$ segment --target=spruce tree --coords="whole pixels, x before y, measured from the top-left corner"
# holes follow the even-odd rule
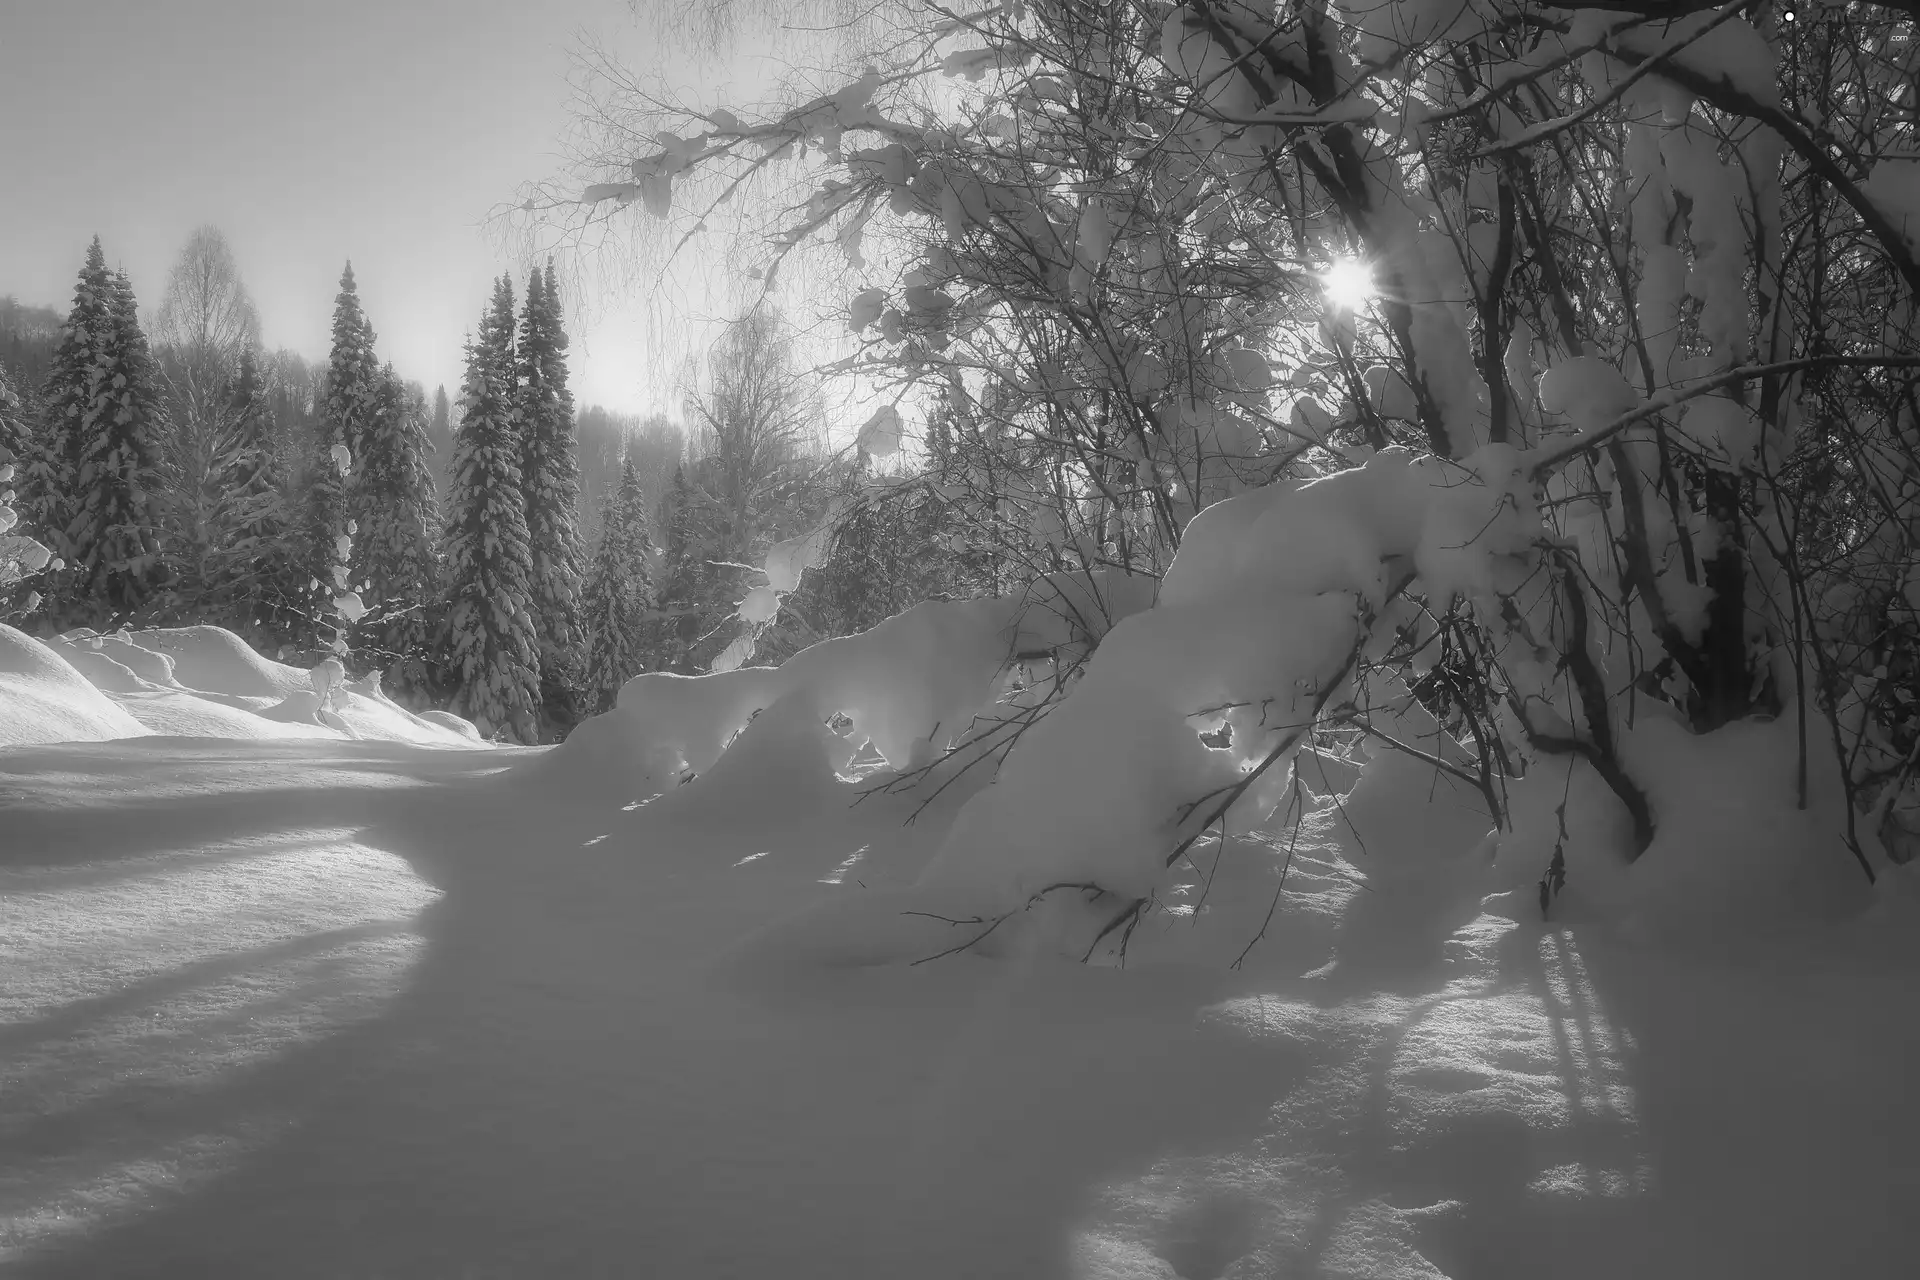
[[[108,273],[97,236],[81,271],[73,307],[57,347],[44,394],[46,421],[29,469],[37,524],[53,538],[50,546],[66,565],[52,582],[50,615],[57,625],[108,624],[125,619],[148,602],[165,581],[157,518],[158,440],[166,425],[153,360],[139,321],[132,289],[124,274]]]
[[[218,539],[215,555],[217,590],[229,625],[238,632],[257,640],[285,643],[295,630],[305,589],[291,544],[292,522],[267,386],[252,348],[243,350],[238,373],[228,391],[227,429],[219,446],[215,483],[218,491],[211,522]]]
[[[437,496],[444,504],[448,486],[448,470],[453,450],[453,430],[450,400],[445,385],[436,387],[432,401],[429,436],[437,460],[433,469]]]
[[[24,472],[26,455],[31,437],[21,399],[14,388],[5,365],[0,365],[0,466],[13,464],[18,472]],[[8,488],[14,488],[18,479],[18,475],[1,484]]]
[[[37,530],[23,520],[17,505],[31,439],[21,397],[15,392],[5,366],[0,364],[0,619],[21,620],[21,615],[37,607],[38,593],[36,579],[51,553],[35,535]]]
[[[583,621],[587,644],[586,695],[593,713],[608,711],[623,683],[649,666],[652,644],[650,617],[653,611],[652,551],[645,489],[634,459],[629,455],[623,462],[620,484],[605,502],[599,546],[590,568],[583,595]]]
[[[355,515],[351,499],[351,469],[355,462],[355,447],[363,437],[372,393],[368,378],[373,335],[360,306],[350,261],[343,271],[335,307],[323,413],[305,469],[306,497],[297,558],[304,575],[303,622],[295,643],[310,649],[333,648],[342,637],[332,601],[349,587],[342,539],[349,539]]]
[[[361,514],[353,541],[352,578],[372,611],[355,632],[364,656],[385,668],[387,687],[404,696],[423,698],[431,686],[432,666],[428,649],[433,630],[428,608],[437,598],[435,547],[439,516],[429,456],[432,451],[424,399],[412,397],[390,363],[379,375],[355,473],[355,492]]]
[[[488,735],[503,734],[527,743],[535,740],[539,684],[539,644],[530,598],[532,567],[521,486],[522,441],[515,402],[514,318],[511,282],[501,278],[475,338],[468,344],[462,420],[456,435],[447,544],[449,592],[444,641],[450,675],[456,686],[455,707]]]
[[[530,596],[539,627],[542,706],[549,721],[570,723],[578,717],[574,694],[581,678],[580,596],[582,571],[577,512],[580,478],[574,430],[574,411],[565,357],[566,343],[554,269],[550,261],[544,272],[531,272],[521,322],[518,362],[522,453],[522,490],[525,499],[527,528],[533,557]]]
[[[113,287],[97,235],[88,248],[66,324],[61,328],[42,393],[42,426],[30,449],[19,481],[24,516],[42,531],[42,541],[67,567],[46,576],[46,615],[59,627],[79,617],[72,525],[78,508],[76,485],[81,448],[98,417],[95,372],[111,358]]]

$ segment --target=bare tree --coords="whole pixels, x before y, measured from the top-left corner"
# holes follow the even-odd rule
[[[805,458],[811,454],[819,411],[817,400],[792,357],[792,337],[778,311],[762,306],[732,325],[714,347],[704,388],[686,398],[686,413],[694,434],[690,449],[701,461],[694,473],[698,500],[721,518],[723,542],[718,549],[727,560],[742,561],[757,548],[767,519],[778,512]]]
[[[234,403],[228,392],[243,354],[260,343],[260,321],[223,231],[209,224],[194,229],[171,271],[154,330],[160,366],[171,402],[172,435],[164,454],[174,491],[170,523],[188,593],[201,581],[199,569],[217,538],[210,524],[218,496],[215,484],[234,424]]]

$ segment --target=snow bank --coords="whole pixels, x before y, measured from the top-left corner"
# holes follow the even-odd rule
[[[683,775],[708,771],[756,714],[791,696],[803,700],[818,723],[840,714],[852,722],[838,766],[867,742],[895,769],[919,768],[975,730],[977,717],[994,705],[1003,673],[1021,660],[1052,654],[1068,662],[1085,653],[1117,620],[1137,613],[1151,604],[1155,582],[1143,577],[1062,573],[1038,581],[1024,595],[978,600],[924,602],[864,632],[811,645],[778,668],[743,668],[694,678],[653,672],[631,679],[620,691],[615,710],[580,725],[561,746],[529,768],[588,790],[630,799],[659,792]]]
[[[262,657],[232,633],[211,625],[102,635],[82,630],[41,642],[10,628],[0,666],[0,746],[151,735],[252,740],[314,738],[382,740],[438,747],[483,746],[474,727],[442,712],[435,720],[413,714],[380,694],[376,680],[352,686]]]
[[[436,727],[450,730],[472,744],[484,744],[485,740],[481,737],[476,726],[470,721],[451,712],[435,709],[417,713],[417,718]]]
[[[145,735],[149,731],[49,647],[6,624],[0,622],[0,748],[60,741],[100,741]]]
[[[336,738],[340,736],[316,724],[278,721],[261,712],[243,709],[185,690],[173,690],[151,687],[112,695],[114,701],[152,733],[166,736],[252,740],[269,740],[307,737]]]
[[[1584,762],[1549,756],[1508,787],[1514,829],[1500,837],[1497,859],[1503,885],[1534,890],[1558,843],[1563,846],[1567,880],[1551,911],[1557,919],[1613,918],[1640,936],[1671,945],[1720,944],[1742,937],[1761,937],[1859,917],[1873,906],[1877,895],[1839,835],[1846,830],[1845,800],[1836,766],[1815,740],[1809,745],[1807,807],[1798,808],[1796,731],[1792,718],[1736,723],[1706,735],[1695,735],[1674,719],[1655,713],[1620,734],[1620,752],[1626,769],[1646,793],[1657,824],[1654,842],[1638,859],[1629,863],[1630,823],[1619,802]],[[1897,880],[1870,847],[1884,884]]]
[[[1221,822],[1240,832],[1263,823],[1289,791],[1289,756],[1352,671],[1379,608],[1416,573],[1435,599],[1511,587],[1539,529],[1533,493],[1514,449],[1491,445],[1458,464],[1387,449],[1361,467],[1308,483],[1280,484],[1211,506],[1192,522],[1150,608],[1151,581],[1057,575],[1023,598],[924,603],[864,633],[811,646],[778,669],[747,669],[701,677],[642,675],[622,689],[615,712],[588,723],[532,770],[627,802],[665,790],[685,774],[740,773],[740,786],[702,788],[758,803],[756,776],[778,772],[784,750],[800,753],[804,770],[843,769],[856,746],[867,741],[897,770],[911,770],[992,731],[998,774],[966,803],[914,887],[890,898],[870,893],[795,931],[792,938],[833,935],[835,953],[860,959],[908,944],[922,955],[929,928],[894,919],[906,910],[951,919],[997,919],[1055,893],[1063,928],[1087,924],[1087,911],[1064,900],[1086,894],[1107,917],[1127,901],[1154,897],[1174,848]],[[1000,678],[1026,655],[1055,652],[1079,658],[1098,640],[1078,679],[1046,713],[1007,731],[1024,707]],[[742,734],[756,748],[752,768],[727,769],[732,742],[756,715],[778,703],[781,731]],[[1476,793],[1463,788],[1457,844],[1477,844],[1491,825]],[[852,731],[839,740],[819,727],[837,714],[852,720]]]
[[[311,688],[308,671],[263,657],[233,633],[218,627],[204,625],[182,628],[150,630],[127,634],[128,643],[169,659],[174,677],[185,687],[240,696],[281,700],[294,692]]]
[[[1094,884],[1121,900],[1150,897],[1164,878],[1171,849],[1220,819],[1241,830],[1264,821],[1286,793],[1287,761],[1324,705],[1338,694],[1369,631],[1371,613],[1416,569],[1436,597],[1489,589],[1506,559],[1522,554],[1538,521],[1513,450],[1489,446],[1460,466],[1386,450],[1361,467],[1305,484],[1275,486],[1217,504],[1192,521],[1153,610],[1122,620],[1102,643],[1077,689],[1022,739],[991,786],[964,808],[921,884],[956,914],[1009,912],[1060,885]],[[1231,729],[1230,746],[1217,750],[1198,736],[1223,724]]]

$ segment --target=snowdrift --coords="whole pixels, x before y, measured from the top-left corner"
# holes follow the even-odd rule
[[[788,698],[804,701],[803,716],[851,723],[840,745],[825,748],[836,771],[867,743],[895,770],[908,773],[955,749],[980,761],[995,783],[974,793],[915,885],[868,914],[1001,921],[1059,890],[1059,913],[1101,933],[1101,923],[1065,903],[1071,892],[1095,885],[1098,914],[1151,899],[1165,875],[1168,851],[1220,821],[1242,831],[1261,824],[1289,791],[1290,754],[1353,669],[1377,613],[1415,571],[1433,594],[1482,591],[1526,549],[1535,524],[1532,492],[1513,449],[1491,445],[1460,465],[1389,449],[1357,468],[1307,483],[1281,482],[1214,505],[1195,518],[1165,579],[1057,573],[1016,598],[924,603],[863,633],[810,646],[783,665],[693,678],[642,675],[623,687],[615,711],[585,725],[532,771],[628,803],[711,769],[754,716]],[[1069,692],[1039,715],[1036,707],[1070,668],[1079,672]],[[1054,654],[1051,670],[1026,676],[1026,655]],[[1229,729],[1225,749],[1202,735]]]
[[[972,742],[991,749],[999,720],[1022,700],[998,701],[1029,661],[1072,663],[1120,621],[1150,607],[1157,584],[1152,578],[1103,573],[1062,573],[1040,579],[1022,595],[973,600],[924,602],[859,634],[815,643],[777,668],[743,668],[694,678],[655,672],[633,678],[621,690],[614,710],[579,725],[565,742],[527,767],[532,774],[561,782],[576,791],[626,801],[661,793],[686,775],[706,773],[757,715],[785,699],[797,699],[819,723],[839,716],[849,727],[831,752],[833,769],[843,769],[863,744],[869,744],[895,771],[921,768],[946,750]]]
[[[375,740],[444,748],[485,746],[472,725],[446,713],[417,716],[381,694],[376,678],[347,686],[328,663],[312,672],[263,658],[232,632],[210,626],[98,634],[82,630],[41,641],[0,623],[0,748],[69,741],[100,741],[149,735],[266,740],[313,738]]]
[[[955,815],[937,843],[922,844],[914,870],[868,892],[826,900],[784,926],[780,947],[820,963],[913,962],[952,947],[959,924],[990,954],[1035,933],[1065,953],[1115,954],[1144,914],[1159,909],[1175,870],[1168,853],[1223,831],[1260,830],[1295,790],[1293,753],[1359,661],[1392,628],[1375,626],[1401,585],[1416,578],[1431,597],[1486,597],[1525,578],[1538,496],[1514,450],[1490,446],[1458,465],[1385,449],[1362,466],[1308,483],[1279,483],[1211,506],[1190,524],[1178,556],[1162,581],[1056,576],[1022,598],[926,603],[860,634],[811,646],[783,665],[698,677],[643,675],[623,687],[617,707],[526,770],[530,778],[610,808],[652,803],[717,815],[773,803],[768,791],[805,793],[808,814],[868,801],[875,780],[852,787],[850,764],[863,745],[882,758],[898,794],[944,795]],[[1632,867],[1628,823],[1616,799],[1581,766],[1544,754],[1510,786],[1516,829],[1501,833],[1477,787],[1416,757],[1389,750],[1337,786],[1317,756],[1301,770],[1307,792],[1345,794],[1338,819],[1377,877],[1421,891],[1443,881],[1526,898],[1551,879],[1578,886],[1563,909],[1608,912],[1661,935],[1687,934],[1699,903],[1739,901],[1753,920],[1847,919],[1871,901],[1850,859],[1832,852],[1847,821],[1837,781],[1815,778],[1805,809],[1795,808],[1796,746],[1786,724],[1744,725],[1700,738],[1652,713],[1618,730],[1623,758],[1653,804],[1658,842]],[[1405,695],[1370,705],[1375,721],[1434,760],[1467,764],[1428,713]],[[1075,653],[1086,659],[1065,696],[1033,715],[1048,678],[1026,670],[1031,655]],[[951,795],[946,790],[968,762],[979,765]]]
[[[0,623],[0,748],[58,741],[98,741],[145,735],[149,730],[55,652],[12,627]]]

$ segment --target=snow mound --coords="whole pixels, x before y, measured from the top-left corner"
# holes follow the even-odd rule
[[[294,690],[283,700],[261,710],[258,714],[263,718],[275,723],[326,728],[332,727],[323,719],[324,708],[321,696],[312,690]]]
[[[383,694],[372,696],[348,690],[336,690],[329,713],[338,720],[337,726],[350,737],[410,743],[423,746],[468,747],[484,744],[470,724],[466,733],[423,718],[394,703]]]
[[[48,646],[0,622],[0,748],[60,741],[101,741],[146,735],[149,731]]]
[[[435,709],[417,713],[417,718],[430,725],[450,730],[473,744],[483,744],[484,741],[474,723],[451,712]]]
[[[623,686],[613,711],[582,724],[555,750],[531,767],[540,776],[591,794],[633,799],[661,792],[679,778],[708,770],[756,715],[786,698],[800,698],[818,723],[840,714],[853,722],[845,741],[846,755],[869,743],[894,769],[906,770],[925,765],[978,729],[977,718],[995,704],[1004,674],[1024,661],[1082,654],[1119,621],[1149,607],[1156,585],[1151,578],[1121,575],[1060,573],[1040,580],[1022,594],[989,599],[924,602],[859,634],[824,641],[803,650],[778,668],[744,668],[698,677],[648,672]]]
[[[42,643],[10,628],[0,666],[0,747],[148,735],[246,740],[322,738],[378,740],[445,748],[485,746],[472,725],[446,713],[418,716],[386,698],[374,677],[349,685],[337,679],[338,668],[324,665],[317,674],[261,657],[235,634],[210,625],[103,635],[81,629]]]
[[[103,652],[93,650],[83,645],[76,645],[57,639],[46,642],[49,648],[69,663],[100,691],[116,694],[143,692],[154,687],[151,682],[144,680],[130,668]]]
[[[50,647],[64,655],[80,652],[89,652],[103,656],[122,666],[143,681],[162,687],[181,687],[176,677],[171,657],[134,643],[129,632],[123,632],[103,635],[82,629],[59,636],[48,642]]]
[[[756,803],[788,812],[812,808],[814,798],[840,789],[835,770],[845,767],[851,750],[845,740],[836,736],[816,713],[811,699],[801,691],[789,694],[757,715],[708,772],[659,799],[661,816],[711,820],[738,806],[743,795],[753,795]]]
[[[1566,887],[1550,908],[1555,920],[1615,919],[1638,938],[1667,945],[1717,948],[1859,919],[1875,907],[1876,893],[1837,833],[1845,830],[1844,797],[1837,769],[1828,757],[1809,752],[1807,807],[1799,808],[1795,730],[1792,718],[1738,723],[1698,736],[1676,721],[1649,715],[1620,735],[1622,760],[1645,791],[1657,823],[1654,841],[1638,859],[1629,861],[1630,825],[1625,809],[1585,763],[1550,757],[1509,788],[1514,828],[1499,838],[1500,883],[1535,894],[1557,844],[1564,852]],[[1868,848],[1884,886],[1891,868]]]
[[[219,738],[243,740],[269,740],[293,738],[336,738],[340,735],[314,724],[268,717],[265,711],[254,712],[184,690],[150,688],[111,695],[116,702],[152,733],[176,737]]]
[[[311,688],[308,671],[265,658],[234,633],[215,626],[201,625],[183,628],[157,629],[128,634],[129,644],[169,659],[175,680],[190,689],[280,701],[296,690]]]

